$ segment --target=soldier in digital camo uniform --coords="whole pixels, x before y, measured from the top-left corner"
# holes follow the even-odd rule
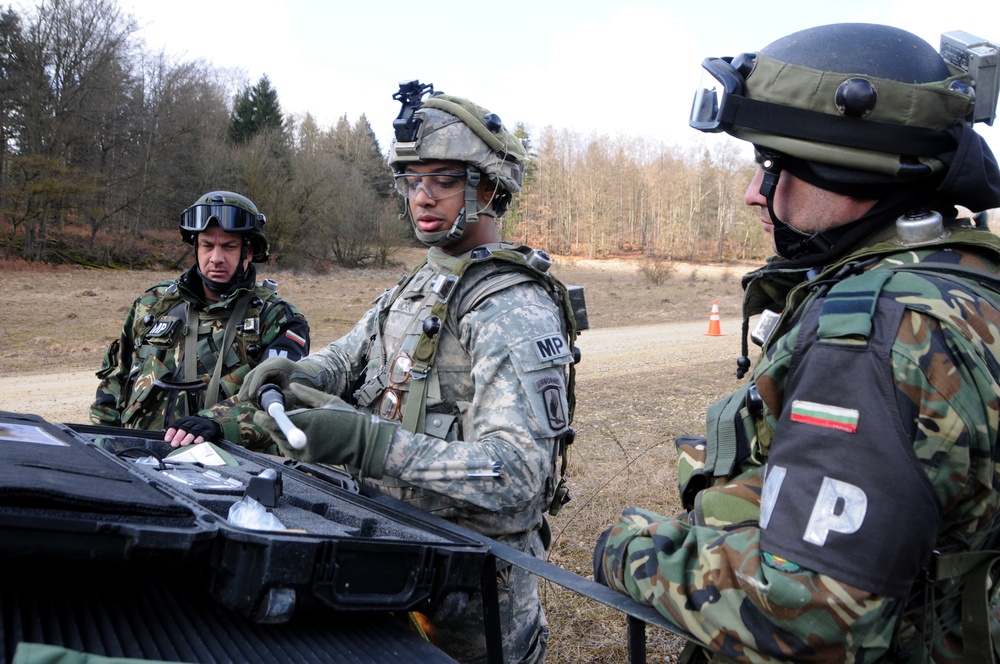
[[[987,609],[987,578],[998,558],[997,525],[1000,479],[996,466],[1000,411],[1000,240],[964,215],[1000,206],[1000,169],[972,121],[994,117],[996,102],[982,71],[970,75],[950,62],[963,62],[964,47],[943,39],[942,53],[910,33],[877,24],[836,24],[808,29],[777,40],[757,53],[703,61],[715,87],[697,93],[690,124],[703,131],[724,131],[755,146],[759,168],[744,197],[773,237],[778,256],[745,277],[744,339],[752,316],[761,315],[751,336],[764,347],[747,385],[708,409],[707,440],[679,439],[683,515],[675,519],[630,507],[599,540],[594,555],[595,578],[655,608],[708,650],[689,644],[689,661],[773,662],[996,662]],[[750,367],[745,339],[738,377]]]
[[[505,129],[496,115],[463,98],[439,94],[422,99],[432,87],[409,82],[394,97],[403,103],[389,160],[417,238],[429,247],[426,262],[381,296],[349,333],[301,361],[268,360],[250,374],[239,396],[251,399],[262,384],[275,383],[283,387],[288,408],[307,406],[289,416],[308,436],[304,450],[292,449],[271,418],[261,411],[257,420],[270,427],[284,454],[294,458],[346,465],[365,482],[418,507],[543,559],[550,535],[544,514],[558,490],[557,459],[571,416],[568,390],[574,323],[566,318],[561,285],[546,272],[550,262],[543,252],[501,243],[495,221],[521,187],[527,154],[520,140]],[[497,571],[505,661],[543,662],[549,633],[533,574],[503,563]],[[430,615],[429,636],[434,643],[462,662],[485,661],[485,633],[480,596],[449,615]]]
[[[89,418],[96,424],[148,430],[167,429],[167,440],[172,440],[176,431],[186,432],[178,439],[189,443],[223,436],[217,422],[197,416],[197,412],[236,395],[247,372],[268,357],[303,358],[309,351],[309,327],[300,310],[278,296],[276,283],[268,279],[258,285],[254,263],[268,259],[268,242],[264,231],[265,219],[250,200],[234,192],[218,191],[203,195],[180,215],[180,231],[183,242],[196,246],[196,263],[177,279],[156,284],[134,301],[126,317],[120,338],[110,344],[98,375],[101,381]],[[253,409],[242,408],[231,411],[232,422],[243,421],[243,438],[263,446],[270,443],[267,432],[252,424]],[[239,425],[229,434],[240,439]]]

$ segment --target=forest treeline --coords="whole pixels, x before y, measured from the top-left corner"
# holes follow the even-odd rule
[[[265,214],[275,264],[291,268],[385,265],[397,247],[414,241],[409,225],[399,219],[401,209],[382,147],[364,115],[352,122],[344,114],[334,126],[322,128],[311,114],[292,117],[282,112],[278,93],[265,74],[253,84],[201,60],[184,61],[147,49],[135,20],[111,0],[41,0],[29,15],[9,8],[0,13],[0,252],[9,258],[136,268],[182,260],[185,248],[176,241],[177,215],[205,191],[225,188],[248,195]],[[504,239],[540,246],[554,253],[595,257],[627,252],[653,258],[718,261],[761,257],[766,251],[755,213],[742,204],[743,191],[754,165],[730,142],[712,141],[712,149],[679,149],[635,137],[584,136],[549,126],[531,136],[521,124],[515,129],[532,151],[524,190],[502,221]]]

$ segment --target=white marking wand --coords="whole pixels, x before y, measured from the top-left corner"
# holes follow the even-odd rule
[[[283,393],[278,385],[268,383],[260,387],[257,393],[257,402],[276,422],[292,448],[298,450],[304,449],[308,440],[305,433],[294,425],[285,413]]]

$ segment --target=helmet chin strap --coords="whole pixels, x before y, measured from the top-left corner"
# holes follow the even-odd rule
[[[799,231],[777,217],[774,207],[774,201],[778,182],[782,169],[780,165],[780,157],[773,154],[764,154],[760,163],[764,173],[759,192],[766,199],[769,216],[773,224],[773,230],[776,250],[783,257],[789,259],[795,258],[805,254],[823,253],[832,247],[832,243],[820,232],[810,233]]]

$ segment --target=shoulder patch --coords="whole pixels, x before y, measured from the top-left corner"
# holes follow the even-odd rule
[[[546,416],[550,427],[557,431],[565,428],[568,424],[568,420],[564,406],[565,399],[563,395],[563,382],[556,378],[548,377],[536,381],[535,388],[541,394],[545,407]]]

